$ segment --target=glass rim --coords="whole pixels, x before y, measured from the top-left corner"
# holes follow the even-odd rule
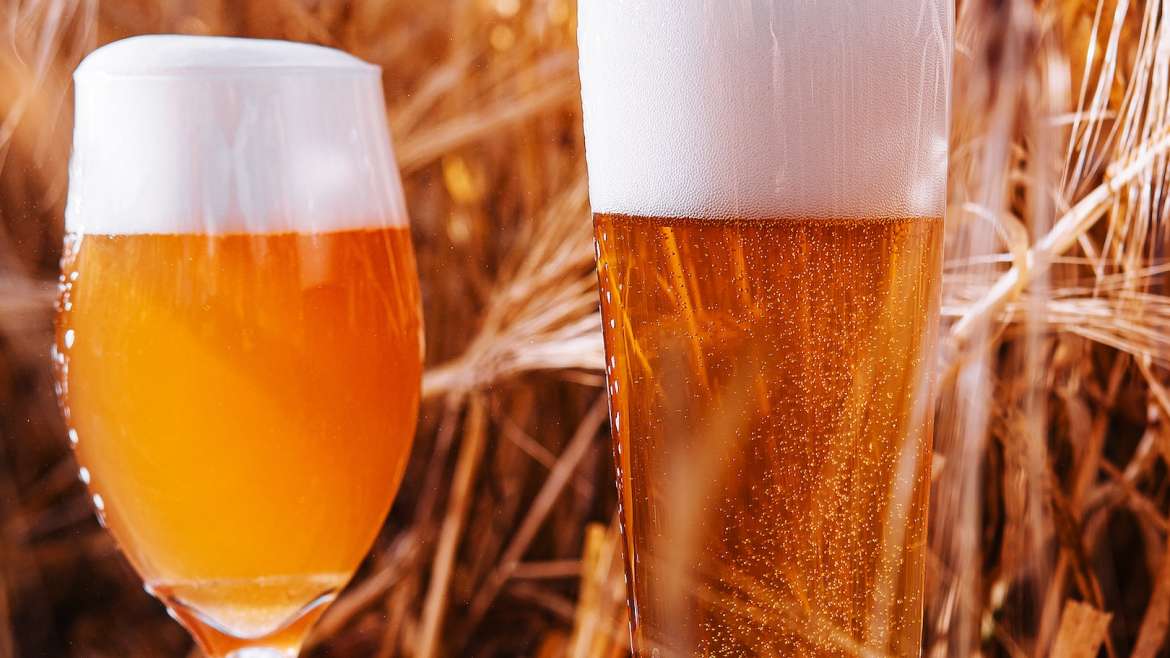
[[[191,67],[178,69],[124,73],[114,73],[102,71],[75,71],[72,77],[75,83],[149,80],[166,81],[173,80],[204,79],[208,80],[274,77],[292,77],[311,78],[380,77],[384,71],[381,66],[365,62],[359,65],[336,66],[310,66],[260,65],[228,68],[212,67]]]

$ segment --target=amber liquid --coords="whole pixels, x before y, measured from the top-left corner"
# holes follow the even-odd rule
[[[73,235],[66,241],[55,353],[63,409],[99,515],[145,581],[196,633],[251,639],[276,634],[311,612],[315,615],[353,573],[378,532],[399,485],[414,434],[421,379],[420,308],[414,259],[406,228],[303,235]]]
[[[613,433],[635,654],[642,656],[919,656],[931,441],[931,369],[936,339],[941,280],[942,222],[938,218],[839,220],[812,218],[700,220],[597,215],[595,220]]]

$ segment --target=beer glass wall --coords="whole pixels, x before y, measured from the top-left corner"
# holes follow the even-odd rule
[[[401,480],[413,436],[421,377],[421,322],[417,279],[399,178],[390,147],[379,69],[333,49],[281,42],[189,37],[140,37],[108,45],[88,57],[76,73],[77,110],[54,358],[63,410],[97,513],[152,591],[193,634],[208,655],[293,656],[311,625],[354,572],[379,530]]]
[[[579,35],[587,153],[606,347],[606,364],[634,649],[644,656],[917,656],[920,643],[932,422],[932,383],[940,294],[953,7],[951,0],[581,0]]]

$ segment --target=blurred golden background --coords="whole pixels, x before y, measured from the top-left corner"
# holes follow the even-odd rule
[[[195,656],[186,635],[148,595],[94,518],[57,414],[48,355],[71,133],[71,71],[87,52],[118,37],[159,32],[273,37],[335,45],[383,67],[389,115],[413,224],[428,329],[422,422],[403,489],[367,564],[313,634],[311,656],[622,656],[626,651],[625,607],[601,366],[602,360],[580,122],[573,0],[7,0],[0,8],[0,513],[0,656]],[[1166,154],[1170,146],[1170,2],[1157,0],[959,0],[940,408],[938,413],[925,647],[933,656],[1170,656],[1170,480],[1170,235]]]

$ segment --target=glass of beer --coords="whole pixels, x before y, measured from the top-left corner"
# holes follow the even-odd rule
[[[401,187],[386,126],[380,69],[341,52],[304,43],[154,35],[116,42],[92,53],[76,71],[76,120],[55,344],[52,350],[63,414],[98,516],[147,585],[209,656],[295,656],[310,627],[351,577],[379,531],[402,478],[416,422],[422,363],[419,289]]]
[[[919,656],[932,433],[932,377],[938,328],[948,145],[948,99],[954,18],[952,0],[676,0],[582,0],[579,4],[579,41],[587,158],[595,229],[613,438],[634,652],[640,656]]]

